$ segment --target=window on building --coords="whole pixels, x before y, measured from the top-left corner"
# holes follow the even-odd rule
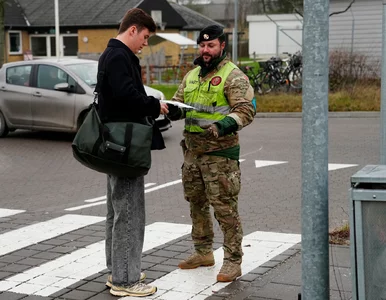
[[[12,54],[21,54],[22,52],[22,36],[20,31],[9,31],[9,53]]]
[[[31,37],[31,45],[32,55],[35,56],[47,56],[47,40],[46,36],[38,37],[39,36],[35,36]]]

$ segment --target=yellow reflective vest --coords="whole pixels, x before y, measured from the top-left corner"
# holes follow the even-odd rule
[[[205,131],[199,126],[208,125],[223,119],[229,114],[230,107],[224,93],[224,86],[227,78],[233,69],[237,68],[237,66],[231,62],[228,62],[217,72],[211,77],[201,84],[199,76],[201,68],[198,67],[191,71],[188,76],[186,82],[186,86],[184,90],[184,103],[194,107],[195,109],[187,112],[185,120],[185,130],[188,132],[195,133]]]

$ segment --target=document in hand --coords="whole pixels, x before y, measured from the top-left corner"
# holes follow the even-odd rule
[[[194,108],[194,107],[187,105],[183,103],[177,101],[165,100],[160,100],[160,102],[161,102],[177,106],[183,108],[187,110],[193,110]]]

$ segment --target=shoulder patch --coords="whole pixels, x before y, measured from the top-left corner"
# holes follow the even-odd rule
[[[222,78],[220,76],[216,76],[212,78],[210,83],[211,83],[212,86],[217,86],[222,82]]]

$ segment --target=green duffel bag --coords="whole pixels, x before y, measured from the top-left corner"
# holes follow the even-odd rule
[[[139,177],[147,174],[151,166],[151,149],[153,130],[153,126],[149,123],[145,124],[130,122],[111,122],[104,124],[101,122],[94,103],[77,133],[72,143],[73,155],[80,163],[89,168],[103,173],[121,177]]]

